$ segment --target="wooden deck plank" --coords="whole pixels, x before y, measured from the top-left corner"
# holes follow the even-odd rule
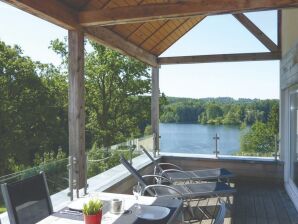
[[[279,222],[277,216],[277,210],[276,212],[275,207],[273,201],[272,201],[270,192],[264,190],[262,191],[263,195],[263,202],[265,206],[265,210],[267,219],[270,224],[279,224]]]
[[[278,194],[278,190],[276,189],[272,191],[271,192],[271,197],[273,201],[274,205],[276,209],[278,219],[280,224],[288,223],[290,224],[291,222],[288,216],[282,203],[279,195]]]
[[[237,193],[233,196],[232,205],[232,210],[227,213],[224,224],[252,224],[256,223],[261,224],[298,224],[298,213],[289,197],[283,187],[274,184],[255,182],[242,182],[236,183]],[[215,206],[216,204],[216,198],[207,199],[200,202],[200,206],[210,212],[216,210]],[[199,223],[197,224],[211,223],[211,219],[208,219],[200,217],[202,219],[190,223]]]
[[[256,213],[257,223],[260,224],[267,224],[267,218],[265,212],[264,206],[263,205],[263,201],[261,197],[255,197],[255,205]]]
[[[295,208],[295,207],[291,201],[289,197],[285,191],[286,190],[281,190],[277,193],[279,193],[282,203],[284,207],[285,209],[286,207],[286,211],[292,224],[298,224],[298,214]]]

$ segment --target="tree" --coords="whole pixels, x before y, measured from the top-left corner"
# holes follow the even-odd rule
[[[146,125],[150,123],[150,98],[142,96],[150,91],[150,86],[151,82],[148,68],[145,64],[93,42],[89,42],[93,51],[85,53],[85,75],[86,97],[86,132],[88,141],[86,145],[90,147],[95,141],[98,147],[101,146],[107,147],[125,140],[128,138],[139,136],[144,130]],[[63,58],[63,62],[67,64],[67,52],[66,48],[67,44],[55,39],[52,43],[51,48]]]
[[[52,75],[54,76],[58,74],[58,70],[51,66],[32,61],[29,57],[25,57],[19,46],[10,47],[3,42],[0,42],[0,139],[1,143],[0,156],[0,175],[9,172],[13,172],[13,163],[24,165],[25,167],[33,164],[35,152],[57,151],[59,146],[67,148],[68,144],[63,137],[67,136],[67,124],[65,127],[65,122],[67,118],[64,113],[64,106],[62,100],[61,94],[68,94],[55,85],[50,85],[51,81],[46,79]]]
[[[268,125],[271,130],[273,134],[277,135],[279,132],[279,106],[276,102],[271,108],[269,115],[268,121]]]
[[[271,130],[265,123],[260,122],[256,122],[256,123],[252,125],[251,129],[241,137],[241,151],[245,152],[256,153],[263,153],[274,152],[275,143],[274,140],[274,135]]]
[[[207,106],[206,111],[207,119],[210,120],[218,118],[216,117],[221,117],[223,114],[223,112],[221,108],[219,108],[221,107],[215,104],[210,104],[208,105]]]

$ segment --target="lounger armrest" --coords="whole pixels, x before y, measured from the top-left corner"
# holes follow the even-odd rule
[[[168,169],[166,170],[162,170],[164,171],[160,174],[163,175],[172,172],[177,172],[181,173],[187,177],[187,178],[192,179],[192,178],[189,174],[182,170],[176,169]]]
[[[175,192],[182,198],[183,198],[183,194],[181,192],[174,188],[170,186],[157,184],[155,185],[149,185],[144,188],[143,193],[143,194],[147,191],[149,190],[149,192],[152,191],[150,192],[154,191],[155,193],[155,189],[158,188],[166,188],[171,190]],[[156,194],[155,196],[160,196],[158,195]],[[163,195],[159,195],[161,196]],[[151,190],[152,189],[154,190]]]
[[[174,164],[170,163],[158,163],[159,166],[172,166],[176,168],[174,169],[184,170],[182,168]]]
[[[163,176],[157,175],[145,175],[143,176],[142,177],[142,178],[146,178],[151,177],[163,179],[169,182],[171,182],[169,179]]]

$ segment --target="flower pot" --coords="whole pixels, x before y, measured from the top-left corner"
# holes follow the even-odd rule
[[[84,218],[85,224],[101,224],[102,216],[102,212],[101,210],[98,214],[94,215],[84,215]]]

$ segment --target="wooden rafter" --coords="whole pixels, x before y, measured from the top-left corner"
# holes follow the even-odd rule
[[[185,23],[191,19],[192,18],[186,19],[184,19],[186,20],[177,27],[170,32],[159,42],[151,47],[150,52],[151,52],[155,49],[157,48],[162,44],[173,34],[182,27],[183,27],[184,23]],[[163,52],[169,48],[183,36],[188,32],[184,32],[186,33],[183,33],[183,35],[180,35],[175,42],[172,42],[165,47],[167,48],[164,48],[161,52],[160,51],[158,55],[162,54]],[[197,25],[205,19],[205,17],[203,16],[196,22],[197,23],[193,25],[193,27]]]
[[[96,10],[87,10],[79,12],[79,18],[80,24],[84,26],[103,25],[111,25],[133,23],[146,22],[156,20],[172,19],[176,18],[187,17],[202,15],[211,15],[233,13],[237,13],[253,11],[284,8],[298,6],[298,0],[250,0],[215,0],[211,1],[201,0],[193,0],[175,1],[173,0],[168,3],[158,4],[149,4],[130,6],[111,8],[107,8]]]
[[[177,64],[183,64],[204,63],[225,62],[234,62],[251,61],[255,61],[276,60],[280,60],[281,56],[280,52],[266,52],[262,53],[251,53],[233,54],[229,54],[207,55],[191,56],[169,57],[162,57],[158,58],[158,64],[162,65]]]
[[[154,30],[154,32],[147,36],[138,46],[141,46],[148,40],[158,32],[166,25],[167,25],[168,21],[165,21],[161,24],[160,24],[158,28]]]
[[[263,43],[265,47],[266,47],[272,52],[278,51],[279,50],[277,45],[263,32],[246,16],[243,14],[234,14],[233,16],[244,26],[262,43]]]
[[[103,27],[88,27],[90,28],[86,28],[85,32],[88,37],[93,40],[111,48],[120,51],[120,52],[133,57],[137,58],[142,61],[152,66],[157,66],[157,57],[148,52],[141,48],[127,41],[120,36],[116,34],[108,29]]]

